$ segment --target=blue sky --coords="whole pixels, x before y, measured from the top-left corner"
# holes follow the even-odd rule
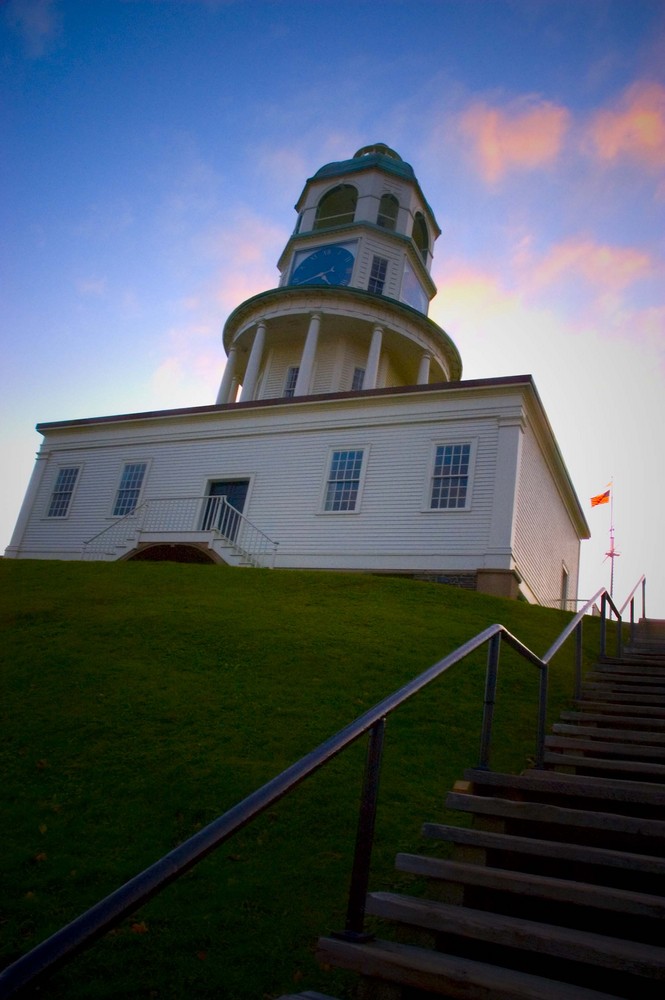
[[[247,296],[277,284],[276,261],[295,223],[294,205],[306,178],[328,161],[349,157],[362,145],[385,141],[412,165],[442,228],[432,273],[439,290],[429,313],[456,341],[467,378],[532,373],[591,527],[592,539],[583,544],[580,596],[587,597],[608,581],[609,506],[590,509],[589,498],[614,482],[616,544],[615,595],[620,601],[643,571],[649,576],[649,614],[665,617],[662,516],[665,361],[665,4],[660,0],[285,0],[7,0],[0,4],[1,176],[2,185],[0,451],[4,472],[0,508],[0,549],[8,543],[39,443],[36,422],[214,402],[225,359],[220,335],[226,315]]]

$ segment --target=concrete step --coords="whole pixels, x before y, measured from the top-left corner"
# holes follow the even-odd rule
[[[546,750],[544,754],[544,764],[547,769],[562,770],[568,774],[572,768],[579,775],[615,776],[619,778],[649,782],[661,783],[665,781],[665,764],[658,764],[634,760],[628,761],[596,757],[571,751],[567,752],[550,751]]]
[[[660,719],[665,719],[665,707],[651,704],[648,697],[638,704],[625,702],[621,699],[612,700],[608,702],[599,700],[594,700],[590,697],[574,700],[575,707],[582,711],[600,711],[604,713],[631,716],[645,719],[649,718]]]
[[[615,714],[598,712],[568,711],[562,711],[559,716],[560,720],[571,724],[608,725],[618,730],[623,728],[665,733],[665,713],[662,718]]]
[[[297,994],[286,994],[279,997],[278,1000],[338,1000],[335,997],[315,991],[311,991],[307,990]]]
[[[551,728],[552,734],[570,735],[580,737],[587,737],[593,740],[598,739],[604,739],[613,741],[638,743],[650,746],[665,746],[665,733],[656,733],[651,731],[609,728],[605,728],[598,726],[586,726],[582,724],[575,725],[562,723],[554,723]]]
[[[574,877],[579,872],[582,880],[596,884],[613,885],[642,892],[646,891],[665,895],[665,858],[586,845],[574,844],[515,834],[500,833],[472,828],[433,823],[425,823],[422,828],[422,837],[454,844],[455,860],[521,871],[535,871],[557,877]]]
[[[621,683],[617,681],[583,681],[583,693],[596,697],[605,694],[619,694],[628,702],[632,701],[634,696],[635,703],[639,703],[644,698],[648,699],[649,703],[660,705],[665,703],[665,686],[650,685],[646,684],[642,685],[633,683]]]
[[[522,801],[544,802],[582,808],[588,811],[595,809],[613,812],[629,812],[634,816],[640,815],[661,818],[665,813],[665,784],[644,786],[643,782],[627,780],[618,781],[604,778],[573,775],[566,776],[533,768],[518,775],[468,768],[464,773],[464,782],[455,783],[454,790],[463,794],[465,785],[467,794],[484,795],[497,795]]]
[[[529,834],[547,839],[577,843],[592,843],[612,849],[627,850],[659,856],[665,852],[665,821],[610,812],[591,811],[580,808],[567,808],[547,803],[516,801],[496,797],[450,792],[445,802],[448,807],[494,822],[492,828],[497,832],[516,833],[522,826]]]
[[[566,915],[570,925],[585,928],[607,923],[599,918],[596,924],[589,924],[588,910],[604,911],[611,914],[610,926],[617,926],[615,914],[621,914],[623,918],[636,918],[634,925],[622,922],[620,930],[630,934],[631,940],[644,940],[636,931],[640,920],[650,923],[657,940],[661,940],[665,924],[665,897],[600,885],[453,861],[420,855],[401,853],[396,857],[396,866],[399,871],[463,887],[487,890],[513,897],[519,906],[529,898],[546,904],[542,911],[546,913],[551,904],[566,904]],[[497,900],[492,900],[497,912],[503,912]],[[563,925],[563,921],[557,919],[556,924]]]
[[[643,995],[641,991],[650,981],[665,982],[665,949],[657,946],[610,937],[587,930],[571,929],[537,921],[393,893],[380,892],[370,894],[367,899],[367,912],[371,915],[428,931],[447,935],[447,948],[452,950],[456,947],[450,938],[470,939],[474,944],[482,943],[511,949],[511,966],[523,969],[521,954],[526,952],[527,961],[531,964],[532,954],[556,958],[558,963],[566,963],[568,976],[588,977],[590,965],[624,975],[629,972],[635,996]],[[570,963],[582,963],[586,968],[582,970],[571,968]]]
[[[602,661],[597,663],[585,676],[595,672],[602,676],[635,677],[652,677],[662,680],[665,675],[665,659],[663,666],[655,665],[650,662],[646,662]]]
[[[320,962],[353,971],[374,980],[435,994],[455,1000],[556,1000],[616,1000],[616,996],[583,987],[545,979],[540,977],[468,959],[390,941],[376,940],[364,943],[352,943],[334,938],[323,938],[318,942],[317,957]]]
[[[638,744],[625,742],[578,738],[560,735],[553,735],[545,737],[545,746],[547,750],[559,749],[563,751],[582,751],[586,754],[601,756],[609,755],[614,757],[638,759],[647,762],[658,763],[665,762],[665,747]]]

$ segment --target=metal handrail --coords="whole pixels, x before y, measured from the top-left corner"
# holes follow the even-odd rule
[[[635,585],[620,609],[620,614],[622,615],[627,605],[630,603],[630,631],[631,641],[635,640],[636,629],[635,616],[635,593],[641,585],[641,593],[642,605],[641,618],[646,618],[646,575],[642,576]]]
[[[575,630],[581,647],[581,617],[598,597],[610,596],[602,589],[578,613],[543,657],[539,657],[498,623],[488,627],[367,711],[138,875],[30,951],[0,973],[0,998],[8,998],[64,964],[202,860],[214,850],[367,733],[369,737],[345,928],[340,935],[355,940],[364,937],[365,898],[368,887],[385,723],[391,713],[453,666],[487,643],[488,651],[479,768],[489,768],[492,726],[497,684],[500,646],[502,639],[521,656],[539,668],[541,677],[537,734],[536,767],[543,765],[547,699],[548,662]]]

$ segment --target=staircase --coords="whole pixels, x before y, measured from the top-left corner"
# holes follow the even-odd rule
[[[648,1000],[665,995],[665,966],[665,621],[642,620],[621,658],[602,657],[586,677],[572,711],[565,711],[546,740],[545,770],[530,769],[517,776],[470,768],[447,796],[447,805],[471,820],[471,826],[458,827],[427,822],[422,830],[433,846],[428,855],[398,854],[396,870],[413,876],[418,894],[369,893],[366,911],[381,929],[367,939],[321,938],[317,953],[321,964],[358,972],[360,1000],[418,1000],[432,995],[469,1000]],[[299,1000],[322,1000],[321,994],[305,993]]]

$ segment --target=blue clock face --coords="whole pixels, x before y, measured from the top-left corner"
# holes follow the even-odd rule
[[[354,256],[346,247],[339,245],[329,245],[318,249],[309,254],[297,264],[291,276],[290,285],[296,285],[344,286],[349,284],[353,270]]]

